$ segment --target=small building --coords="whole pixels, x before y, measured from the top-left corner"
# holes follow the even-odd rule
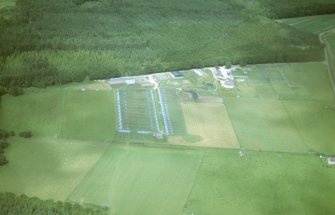
[[[335,157],[330,157],[327,159],[328,165],[333,166],[335,165]]]
[[[154,137],[157,139],[161,140],[164,139],[164,134],[161,132],[157,132],[159,133],[154,133],[153,136]]]
[[[179,71],[172,71],[171,73],[174,78],[179,78],[185,76]]]
[[[137,82],[136,81],[135,79],[129,79],[125,80],[125,83],[128,85],[133,85]]]
[[[199,76],[201,77],[204,76],[204,73],[202,69],[194,69],[193,71]]]

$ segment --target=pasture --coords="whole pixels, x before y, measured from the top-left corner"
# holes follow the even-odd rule
[[[237,82],[237,87],[233,94],[227,94],[224,101],[235,132],[242,148],[256,150],[298,152],[304,153],[311,152],[334,153],[334,147],[331,141],[335,136],[330,131],[333,126],[335,118],[333,111],[334,103],[334,97],[326,66],[322,63],[303,63],[301,64],[285,64],[257,65],[248,67],[239,72],[238,75],[243,75],[243,82]]]
[[[6,155],[10,161],[10,165],[1,167],[0,174],[0,190],[3,191],[13,192],[17,194],[25,194],[29,196],[37,196],[43,199],[66,200],[75,187],[76,187],[100,157],[108,145],[107,143],[94,141],[62,140],[56,140],[49,137],[48,138],[34,137],[30,139],[25,139],[17,137],[10,139],[11,146],[6,150]]]
[[[296,214],[301,211],[308,215],[319,211],[329,214],[334,208],[331,203],[334,188],[330,184],[335,178],[334,169],[322,167],[317,153],[334,154],[335,103],[326,65],[322,62],[252,65],[238,69],[235,73],[235,90],[211,89],[224,103],[210,103],[191,101],[181,103],[179,90],[175,86],[167,84],[157,89],[109,85],[105,82],[85,82],[43,89],[29,88],[24,95],[17,97],[3,96],[0,111],[0,127],[15,131],[32,130],[33,139],[9,138],[11,144],[6,153],[10,163],[0,169],[0,191],[9,191],[19,194],[24,193],[31,196],[109,206],[113,215],[150,214],[181,214],[185,215],[200,214],[220,214],[224,211],[230,214]],[[166,137],[168,144],[148,143],[136,131],[155,131],[172,132]],[[121,139],[117,131],[121,128],[133,131],[134,135]],[[191,75],[185,73],[185,80],[177,79],[182,84]],[[188,148],[187,146],[201,146],[206,148]],[[194,89],[201,89],[201,80]],[[244,156],[239,157],[239,150],[243,150]],[[213,80],[207,76],[206,81]],[[196,82],[195,76],[191,82]]]
[[[200,214],[208,214],[215,215],[228,214],[241,215],[245,214],[252,215],[266,215],[270,214],[275,215],[285,214],[290,215],[303,214],[307,215],[324,214],[331,214],[335,208],[333,194],[335,190],[333,183],[335,179],[335,172],[333,168],[320,167],[320,160],[317,156],[295,155],[264,152],[244,151],[245,156],[240,159],[238,151],[232,150],[207,150],[204,157],[193,185],[192,190],[184,210],[183,215]]]
[[[43,137],[88,140],[96,140],[101,141],[108,140],[112,140],[116,130],[115,105],[113,91],[109,90],[103,90],[99,91],[93,90],[80,91],[81,87],[85,87],[85,84],[74,84],[61,87],[54,87],[44,90],[31,89],[31,92],[19,97],[6,96],[3,100],[0,114],[1,120],[1,127],[16,131],[31,130],[35,136]],[[92,86],[91,83],[86,86]]]
[[[139,214],[153,215],[158,214],[164,215],[181,214],[186,202],[203,155],[203,151],[195,150],[152,147],[146,147],[139,145],[111,145],[96,164],[71,194],[68,200],[84,203],[93,203],[99,205],[109,206],[112,214],[118,215]]]

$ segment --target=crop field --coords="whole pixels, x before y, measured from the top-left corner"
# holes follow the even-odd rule
[[[183,215],[202,214],[220,215],[224,212],[225,214],[244,215],[242,214],[255,215],[264,215],[269,214],[276,215],[285,214],[290,215],[303,214],[307,215],[324,214],[331,214],[335,208],[333,194],[335,190],[333,183],[335,179],[335,173],[334,169],[330,168],[321,167],[320,159],[316,156],[296,155],[263,152],[247,151],[244,152],[245,156],[240,158],[237,151],[233,150],[207,150],[192,188],[191,193],[185,207]]]
[[[193,143],[183,143],[186,145],[194,145],[210,147],[237,148],[239,148],[239,144],[225,107],[223,104],[219,104],[191,103],[183,103],[182,108],[186,123],[188,134],[193,135],[197,135],[201,137],[199,140]]]
[[[111,145],[85,178],[76,188],[69,197],[71,201],[91,203],[101,205],[110,206],[112,214],[144,214],[149,215],[160,214],[164,215],[181,214],[183,209],[202,158],[203,152],[198,150],[175,149],[161,148],[156,147],[152,148],[148,147],[129,145]]]
[[[295,18],[285,19],[279,20],[282,22],[293,26],[298,29],[318,34],[329,31],[330,30],[334,28],[335,28],[335,22],[334,24],[335,15],[324,15],[320,16],[312,16]]]

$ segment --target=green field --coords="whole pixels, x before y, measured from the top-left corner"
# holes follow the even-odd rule
[[[69,200],[110,206],[112,214],[160,214],[164,215],[177,214],[181,214],[182,210],[187,199],[194,179],[202,158],[202,152],[198,150],[183,150],[158,148],[154,148],[139,146],[111,145],[85,178],[69,197]]]
[[[335,152],[332,141],[335,137],[331,131],[335,121],[334,108],[334,97],[326,66],[322,63],[306,63],[304,64],[282,64],[260,65],[253,66],[243,69],[246,73],[240,71],[241,75],[244,75],[244,82],[238,83],[234,95],[228,94],[225,103],[236,134],[242,148],[256,150],[296,152],[319,152],[331,154]]]
[[[326,66],[323,62],[252,65],[237,69],[235,73],[235,90],[212,89],[215,96],[221,98],[221,102],[211,103],[182,99],[180,87],[187,86],[191,89],[187,81],[190,75],[193,83],[196,78],[185,72],[184,78],[166,80],[160,90],[164,100],[158,101],[158,90],[133,86],[109,85],[103,81],[88,81],[42,89],[28,88],[23,96],[15,97],[7,95],[2,97],[0,113],[0,127],[17,132],[28,130],[33,131],[33,139],[24,139],[17,137],[9,138],[10,147],[4,152],[10,163],[0,168],[0,191],[8,191],[43,198],[109,206],[112,215],[144,214],[148,215],[165,214],[187,215],[198,214],[249,214],[253,215],[282,214],[315,214],[319,211],[330,214],[333,209],[332,194],[335,190],[331,184],[335,177],[334,169],[322,166],[317,153],[334,154],[335,101]],[[175,134],[167,137],[164,141],[155,141],[150,134],[146,140],[136,135],[121,139],[118,133],[117,90],[127,93],[127,104],[122,103],[122,114],[128,114],[131,119],[131,125],[134,130],[151,128],[152,109],[148,105],[147,92],[153,91],[158,116],[162,117],[161,104],[166,102]],[[246,154],[242,159],[239,155],[240,149]],[[201,91],[201,82],[194,88]],[[160,127],[164,124],[160,118]]]
[[[302,214],[308,215],[325,214],[331,214],[335,208],[333,200],[335,173],[334,169],[321,167],[320,159],[316,156],[292,155],[276,153],[267,153],[246,151],[243,159],[239,158],[238,151],[216,150],[208,150],[205,155],[201,166],[198,173],[184,211],[183,215],[200,214],[208,214],[215,215],[228,214],[241,215],[246,214],[250,215],[283,214],[291,215]]]
[[[11,145],[6,151],[6,155],[10,161],[10,164],[2,167],[0,171],[0,190],[3,191],[13,192],[17,194],[25,194],[31,196],[37,196],[43,199],[66,200],[72,191],[85,176],[107,147],[107,143],[99,142],[94,142],[71,140],[57,140],[50,138],[33,138],[28,140],[20,138],[10,138]]]
[[[62,88],[51,88],[47,90],[34,90],[37,92],[28,93],[20,97],[14,97],[8,96],[2,103],[2,111],[0,112],[1,126],[11,130],[18,131],[31,130],[35,136],[48,137],[54,137],[70,139],[91,140],[111,140],[115,132],[115,109],[113,92],[109,90],[100,91],[90,90],[83,92],[79,89],[70,86]]]
[[[83,92],[79,90],[65,90],[63,97],[64,101],[61,108],[62,113],[61,118],[60,130],[59,132],[61,137],[69,139],[90,140],[101,141],[112,140],[115,134],[116,123],[114,94],[112,90],[98,91],[88,90]]]

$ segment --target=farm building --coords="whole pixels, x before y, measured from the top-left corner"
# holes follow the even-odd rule
[[[330,157],[327,159],[328,165],[333,166],[335,166],[335,157]]]
[[[204,73],[202,69],[194,69],[193,71],[199,76],[201,77],[204,76]]]
[[[174,78],[179,78],[185,76],[179,71],[172,71],[171,73]]]

